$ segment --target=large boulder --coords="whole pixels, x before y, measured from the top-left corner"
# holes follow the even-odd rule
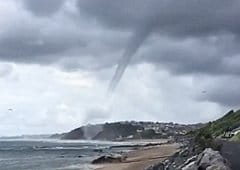
[[[210,170],[214,169],[215,170],[230,170],[230,168],[227,160],[222,157],[218,151],[215,151],[210,148],[208,148],[204,150],[198,157],[197,163],[200,169],[202,168],[203,169]]]
[[[165,168],[164,163],[158,163],[156,164],[151,166],[145,169],[146,170],[165,170]]]
[[[218,151],[215,151],[210,148],[206,148],[202,153],[198,155],[197,160],[193,161],[189,161],[189,159],[187,163],[186,162],[182,168],[182,170],[231,170],[231,169],[227,160],[222,157]]]
[[[111,163],[117,163],[122,162],[127,158],[121,155],[105,155],[103,156],[102,156],[92,161],[92,164],[96,164]]]

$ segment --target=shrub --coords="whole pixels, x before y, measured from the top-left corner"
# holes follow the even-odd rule
[[[195,141],[199,146],[202,149],[209,148],[213,148],[211,149],[216,150],[220,151],[221,149],[221,144],[220,144],[217,142],[216,141],[213,137],[210,131],[206,130],[207,129],[203,129],[199,131],[195,137]]]

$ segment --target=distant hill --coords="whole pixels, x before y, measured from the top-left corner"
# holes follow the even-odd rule
[[[103,125],[99,124],[95,125],[89,125],[80,127],[73,130],[69,132],[64,134],[65,135],[62,135],[61,139],[91,139],[96,138],[94,137],[102,131],[102,129]]]
[[[82,126],[62,135],[62,137],[60,134],[61,139],[83,139],[102,140],[106,140],[117,141],[133,139],[152,139],[165,138],[174,137],[178,135],[182,135],[186,133],[191,130],[193,130],[197,128],[202,127],[202,124],[188,125],[177,124],[171,123],[138,122],[132,121],[130,122],[126,121],[124,122],[118,122],[101,124],[93,125]]]
[[[57,133],[56,134],[52,134],[49,138],[54,139],[60,139],[66,134],[64,133],[59,133],[61,134]]]
[[[85,139],[84,135],[84,131],[83,131],[82,127],[75,129],[71,131],[68,133],[65,134],[60,138],[65,139]]]
[[[93,139],[100,140],[114,140],[118,139],[120,140],[128,138],[138,138],[138,131],[143,131],[144,129],[142,126],[138,125],[134,125],[130,123],[123,123],[117,122],[115,123],[107,123],[103,125],[103,127],[102,131],[97,134]]]

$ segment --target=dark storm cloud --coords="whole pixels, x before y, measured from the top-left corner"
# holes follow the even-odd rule
[[[78,5],[81,14],[84,14],[98,21],[99,23],[111,28],[126,29],[130,30],[134,33],[136,29],[151,27],[150,32],[155,32],[154,36],[159,36],[160,38],[155,42],[151,44],[158,44],[159,40],[162,44],[154,48],[150,47],[148,53],[142,54],[145,56],[140,59],[154,63],[164,63],[166,67],[169,63],[169,68],[178,72],[203,72],[220,73],[229,71],[238,74],[240,69],[233,71],[225,66],[225,57],[229,58],[235,55],[239,54],[239,34],[240,23],[238,20],[240,13],[239,7],[240,3],[239,1],[235,1],[215,0],[211,1],[205,0],[200,1],[196,0],[185,0],[181,1],[169,0],[151,0],[147,2],[143,0],[134,0],[130,1],[126,0],[120,1],[102,0],[96,1],[79,0]],[[196,39],[192,44],[188,43],[185,47],[183,39],[188,39],[189,38]],[[161,41],[161,36],[167,37],[171,37],[171,43],[167,38],[166,42]],[[207,38],[215,35],[216,42],[210,42]],[[164,45],[168,42],[168,46]],[[149,44],[143,44],[144,46]]]
[[[215,34],[223,32],[229,32],[239,34],[240,23],[237,22],[240,14],[239,9],[240,2],[236,1],[214,0],[210,1],[206,0],[184,0],[180,1],[170,0],[150,0],[146,2],[145,0],[134,0],[130,1],[126,0],[119,1],[103,0],[93,1],[83,0],[79,0],[78,5],[80,12],[96,19],[101,23],[111,27],[120,28],[135,28],[141,26],[148,25],[151,27],[155,28],[155,31],[177,36],[201,36],[211,34]]]
[[[75,22],[68,22],[73,19],[65,15],[68,13],[62,13],[58,21],[45,16],[46,24],[38,24],[43,21],[36,15],[31,18],[28,25],[23,29],[17,24],[13,31],[5,31],[3,35],[0,35],[0,56],[2,60],[48,63],[50,61],[67,61],[66,67],[64,63],[60,62],[63,67],[69,69],[80,67],[85,68],[98,68],[111,67],[119,61],[124,52],[131,51],[131,55],[139,54],[133,57],[133,62],[150,62],[157,65],[163,65],[172,72],[183,73],[193,72],[214,73],[218,73],[227,72],[236,74],[240,73],[235,62],[227,64],[230,66],[225,67],[226,57],[230,58],[234,56],[236,61],[239,53],[239,33],[240,23],[238,19],[240,15],[239,5],[240,1],[211,0],[184,0],[180,1],[170,0],[149,0],[146,4],[146,0],[124,0],[120,1],[104,0],[93,1],[85,0],[77,0],[76,4],[79,10],[79,17],[72,20]],[[34,13],[47,16],[56,13],[57,11],[61,13],[64,0],[39,1],[37,0],[23,0],[25,6]],[[52,34],[43,34],[42,32],[52,26]],[[217,39],[217,43],[213,43],[207,40],[211,35]],[[68,31],[68,35],[65,31],[65,27],[75,27],[75,29]],[[76,61],[68,61],[66,57],[70,57],[73,56]],[[191,44],[185,42],[189,38],[195,41]],[[233,63],[236,66],[234,71],[230,69]],[[147,40],[152,37],[159,37],[159,39]],[[134,40],[135,35],[143,38],[138,39]],[[83,34],[84,38],[78,35]],[[137,35],[142,33],[146,35]],[[54,25],[57,21],[58,25]],[[147,34],[144,30],[148,30]],[[64,9],[67,8],[65,4]],[[234,38],[227,38],[230,36]]]
[[[117,69],[109,87],[111,91],[115,89],[131,59],[141,46],[144,40],[153,33],[158,33],[158,36],[166,36],[182,40],[187,38],[202,39],[211,36],[232,35],[238,37],[239,35],[240,22],[237,21],[240,14],[238,6],[239,6],[240,2],[236,1],[215,0],[211,1],[205,0],[200,1],[196,0],[185,0],[181,1],[169,0],[151,0],[147,2],[143,0],[136,0],[130,1],[126,0],[120,1],[103,0],[95,1],[79,0],[78,5],[80,13],[91,18],[98,21],[98,23],[112,29],[125,30],[130,30],[139,37],[144,37],[139,41],[129,40],[130,43],[125,50],[125,54],[122,55],[122,59],[119,61]],[[169,64],[169,69],[174,70],[177,72],[209,72],[217,73],[223,69],[227,69],[226,72],[232,70],[225,68],[221,57],[224,57],[221,48],[217,49],[220,53],[205,53],[205,56],[198,55],[196,49],[202,49],[196,46],[195,51],[176,48],[159,54],[154,54],[154,59],[157,55],[159,56],[157,60],[161,63],[165,62],[165,66]],[[142,28],[144,30],[149,30],[147,34],[145,31],[134,31]],[[147,54],[146,61],[152,60]],[[126,55],[128,51],[134,51],[132,54]],[[239,74],[239,69],[233,72]],[[139,32],[143,32],[143,34],[139,36]],[[211,48],[206,48],[206,50],[213,50]],[[178,58],[183,58],[183,60],[178,60]],[[130,48],[135,46],[138,48]],[[203,60],[200,59],[202,56]]]
[[[79,38],[71,37],[61,33],[47,34],[42,33],[39,29],[23,27],[17,30],[9,30],[1,37],[0,42],[0,59],[8,61],[19,62],[31,63],[35,62],[46,63],[50,63],[58,61],[61,58],[56,55],[60,55],[67,50],[74,48],[83,48],[87,44]]]
[[[0,34],[0,59],[6,61],[32,63],[44,63],[42,64],[54,63],[67,70],[84,69],[96,69],[109,68],[115,65],[120,61],[119,68],[116,74],[115,82],[118,82],[125,70],[128,64],[150,63],[159,68],[163,68],[174,74],[186,74],[195,76],[202,74],[209,76],[234,76],[239,77],[240,73],[240,43],[239,39],[240,31],[240,1],[212,0],[147,0],[123,0],[119,1],[107,0],[76,0],[73,7],[67,3],[75,1],[53,0],[49,1],[45,0],[23,0],[23,4],[16,15],[8,20],[14,23],[2,28]],[[224,97],[228,92],[220,96],[221,100],[217,101],[217,95],[209,94],[208,100],[229,104],[230,99],[225,101]],[[233,95],[240,96],[237,92]],[[112,88],[116,86],[114,82]],[[27,21],[22,23],[21,20]],[[29,11],[32,13],[25,13]]]
[[[64,2],[64,0],[24,0],[24,6],[35,15],[40,16],[48,16],[52,15],[58,11],[60,9]]]
[[[221,104],[222,105],[232,107],[240,107],[240,102],[239,104],[240,98],[240,93],[239,88],[240,78],[236,76],[231,76],[227,77],[220,77],[211,79],[210,82],[208,82],[205,88],[206,93],[200,95],[199,98],[203,100],[206,100]]]
[[[193,74],[197,73],[217,75],[227,74],[232,75],[240,75],[240,52],[238,47],[240,46],[239,41],[229,38],[224,37],[224,38],[219,37],[213,42],[207,38],[205,38],[194,40],[187,40],[185,41],[177,39],[169,41],[164,38],[164,40],[157,40],[160,44],[156,43],[153,46],[152,43],[149,43],[152,47],[147,48],[147,50],[142,50],[140,56],[136,57],[134,62],[147,61],[165,68],[169,70],[175,74]],[[151,40],[156,41],[156,39]]]
[[[226,86],[217,87],[213,92],[208,95],[207,99],[210,101],[212,101],[220,104],[226,106],[234,107],[238,106],[239,108],[240,104],[239,105],[240,97],[240,93],[237,85],[227,85],[228,87],[227,89]]]

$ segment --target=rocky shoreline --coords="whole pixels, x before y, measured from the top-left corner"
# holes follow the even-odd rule
[[[229,162],[221,155],[219,151],[215,151],[211,148],[207,148],[203,150],[195,143],[191,140],[185,140],[183,145],[181,146],[180,150],[170,157],[162,162],[150,166],[145,170],[231,170],[231,166]]]
[[[175,161],[181,159],[180,157],[183,156],[179,153],[175,154],[172,158],[168,159],[167,159],[163,162],[153,165],[147,168],[146,170],[231,170],[229,162],[224,158],[221,155],[218,151],[215,151],[210,148],[206,148],[203,152],[198,155],[195,155],[189,158],[184,162],[181,164],[179,164],[179,161]]]

